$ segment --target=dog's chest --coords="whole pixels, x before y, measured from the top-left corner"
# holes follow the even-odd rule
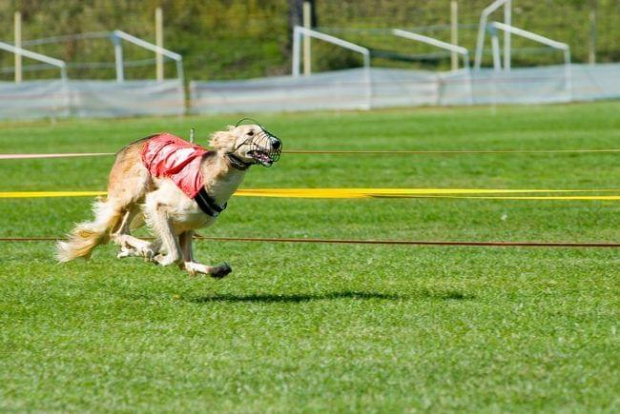
[[[176,233],[180,233],[186,231],[206,227],[211,225],[216,221],[217,217],[212,217],[204,213],[193,200],[185,199],[179,201],[178,205],[172,206],[169,210],[169,217]]]
[[[217,219],[204,213],[193,199],[188,198],[173,182],[168,179],[155,179],[156,191],[147,196],[147,203],[152,203],[164,206],[166,214],[172,226],[177,234],[184,231],[201,228],[211,225]]]
[[[218,177],[214,179],[210,179],[210,177],[205,177],[205,187],[209,195],[222,207],[227,202],[237,189],[243,180],[244,173],[236,173],[230,173],[223,177]]]
[[[190,198],[169,178],[155,178],[154,183],[157,190],[149,196],[153,202],[165,205],[166,213],[176,234],[186,231],[210,226],[215,222],[217,217],[213,217],[205,213],[194,199]],[[226,174],[209,173],[214,170],[206,169],[204,182],[207,194],[220,207],[224,207],[243,180],[244,172],[236,171],[230,171]]]
[[[213,217],[208,215],[203,212],[195,201],[186,199],[184,200],[179,200],[179,205],[175,212],[175,216],[173,220],[176,229],[182,231],[206,227],[211,225],[216,221],[217,217]],[[219,207],[224,207],[238,187],[242,180],[243,175],[233,174],[207,183],[206,189],[209,196],[213,198]]]

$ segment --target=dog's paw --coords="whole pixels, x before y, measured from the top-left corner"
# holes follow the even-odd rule
[[[135,256],[135,250],[133,249],[122,247],[121,248],[119,252],[118,251],[117,258],[120,259]]]
[[[195,276],[199,274],[208,275],[216,279],[221,279],[228,275],[232,270],[229,264],[225,263],[215,266],[209,266],[202,264],[194,262],[184,262],[184,269],[188,272],[190,276]]]
[[[155,251],[150,248],[146,247],[148,248],[144,248],[139,251],[140,256],[142,256],[146,262],[152,262],[156,256]]]
[[[200,274],[205,275],[209,274],[211,268],[205,265],[199,263],[193,262],[185,262],[183,265],[183,270],[186,270],[190,276],[194,277]]]
[[[172,257],[169,255],[164,255],[158,254],[150,259],[150,261],[154,262],[156,264],[163,266],[168,266],[177,262],[174,257]]]
[[[213,267],[209,273],[209,274],[212,278],[221,279],[223,278],[232,272],[232,268],[227,262],[224,263]]]

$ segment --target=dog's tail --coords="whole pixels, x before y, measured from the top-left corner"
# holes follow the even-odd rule
[[[77,225],[75,229],[68,235],[68,241],[59,241],[57,244],[57,250],[56,257],[59,262],[67,262],[75,259],[81,257],[88,259],[93,249],[99,245],[107,243],[110,238],[110,234],[118,225],[122,217],[122,209],[109,200],[104,201],[96,201],[93,206],[93,210],[95,214],[95,220],[90,222],[85,222]]]

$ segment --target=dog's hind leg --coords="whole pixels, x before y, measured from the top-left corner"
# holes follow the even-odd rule
[[[120,250],[116,258],[137,257],[142,257],[150,261],[156,255],[159,248],[159,243],[150,243],[132,236],[131,235],[131,226],[135,218],[141,211],[140,207],[134,204],[127,209],[119,226],[112,236],[114,243],[120,246]]]
[[[150,175],[139,159],[143,143],[135,143],[120,151],[110,172],[108,187],[108,196],[106,200],[96,202],[94,206],[95,220],[80,224],[70,233],[68,242],[58,242],[56,258],[61,262],[66,262],[81,257],[88,258],[95,247],[108,241],[112,235],[119,227],[126,227],[123,220],[130,209],[143,198],[150,184]]]
[[[114,236],[114,242],[120,246],[120,250],[116,258],[137,257],[141,257],[148,261],[153,261],[153,257],[158,253],[161,246],[160,242],[157,240],[150,242],[143,240],[128,234]]]
[[[180,244],[183,255],[184,262],[182,266],[190,275],[194,275],[197,273],[207,274],[214,278],[222,278],[229,274],[232,270],[230,266],[226,263],[215,266],[209,266],[194,262],[192,245],[194,233],[193,231],[188,231],[180,234],[179,239]]]
[[[140,211],[139,206],[130,206],[125,212],[121,221],[118,227],[114,232],[112,236],[114,237],[123,235],[127,235],[131,234],[131,224],[134,218]]]

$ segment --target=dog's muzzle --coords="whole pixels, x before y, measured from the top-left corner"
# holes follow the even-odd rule
[[[282,141],[277,137],[265,129],[261,127],[261,132],[260,132],[249,139],[247,143],[250,148],[247,154],[257,163],[265,167],[269,167],[279,160],[282,150]]]

